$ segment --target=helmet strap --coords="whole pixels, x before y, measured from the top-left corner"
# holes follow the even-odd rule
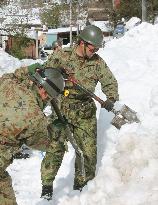
[[[83,49],[84,53],[84,57],[83,55],[84,60],[88,59],[88,57],[86,51],[87,44],[84,40],[84,47]]]

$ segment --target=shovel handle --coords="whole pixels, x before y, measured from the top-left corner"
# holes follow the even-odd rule
[[[134,111],[128,107],[129,106],[124,105],[124,110],[123,108],[120,110],[115,110],[114,108],[110,111],[115,114],[115,116],[112,122],[110,123],[113,124],[116,128],[120,129],[122,125],[126,124],[124,123],[140,122],[140,121],[137,116],[135,111]],[[72,78],[69,78],[68,80],[73,83],[76,88],[82,91],[92,98],[96,100],[96,101],[100,103],[100,104],[104,109],[103,105],[104,101],[93,93],[93,92],[87,89],[83,86],[79,84],[77,80]]]
[[[102,106],[104,102],[101,98],[96,95],[91,91],[87,89],[83,86],[78,83],[76,79],[70,78],[68,80],[73,83],[76,87],[78,89],[84,92],[89,96],[94,99],[98,102],[99,102],[101,106]],[[115,115],[118,114],[118,110],[117,112],[114,108],[110,111],[113,112]]]

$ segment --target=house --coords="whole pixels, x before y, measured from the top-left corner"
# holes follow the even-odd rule
[[[62,27],[64,28],[50,29],[49,28],[48,32],[46,32],[46,44],[48,47],[52,45],[52,43],[58,39],[62,39],[61,40],[63,44],[64,45],[68,45],[66,44],[70,43],[70,27]],[[73,27],[72,28],[72,37],[75,38],[77,34],[77,28]]]
[[[112,9],[113,8],[113,4],[111,0],[105,0],[107,1],[101,0],[92,0],[94,1],[89,1],[88,4],[88,10],[87,8],[88,14],[88,19],[91,18],[96,21],[107,21],[109,18],[109,13]]]
[[[114,0],[114,9],[118,9],[120,6],[121,1],[119,0]]]

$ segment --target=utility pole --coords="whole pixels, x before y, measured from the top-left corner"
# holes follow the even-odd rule
[[[142,0],[142,22],[145,22],[147,18],[147,0]]]
[[[72,0],[70,0],[70,48],[72,45]]]
[[[79,34],[79,20],[80,8],[79,1],[77,4],[77,19],[76,23],[77,29],[77,37]]]
[[[35,38],[36,42],[35,40],[36,44],[35,42],[35,47],[36,49],[35,50],[36,54],[35,52],[36,58],[37,60],[39,56],[38,55],[38,30],[35,29],[35,33],[36,39]]]

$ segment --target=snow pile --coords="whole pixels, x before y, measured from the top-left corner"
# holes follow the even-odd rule
[[[12,56],[2,50],[0,50],[0,76],[4,73],[8,73],[12,72],[16,69],[24,66],[30,65],[34,63],[38,62],[42,64],[43,64],[43,61],[38,59],[38,60],[27,59],[19,60],[19,59]]]
[[[142,20],[136,17],[133,17],[128,21],[126,23],[125,27],[128,31],[129,30],[134,27],[140,24],[141,21]]]
[[[101,110],[98,121],[100,123],[98,131],[99,156],[101,161],[101,167],[98,167],[98,172],[96,177],[93,181],[89,182],[87,187],[82,192],[80,197],[75,196],[70,198],[64,197],[61,201],[60,205],[67,205],[74,204],[79,205],[83,204],[90,205],[105,205],[125,205],[156,205],[158,202],[158,179],[157,175],[158,167],[158,137],[158,130],[157,126],[158,120],[158,97],[157,99],[158,87],[157,79],[158,71],[158,61],[156,55],[158,51],[158,27],[143,22],[140,26],[134,28],[130,31],[126,33],[125,37],[108,42],[104,50],[100,50],[99,53],[107,63],[115,75],[119,84],[120,104],[125,104],[137,111],[141,122],[140,124],[133,123],[133,124],[123,126],[120,132],[111,126],[105,129],[106,124],[108,120],[108,113],[104,118]],[[102,151],[102,159],[100,153]]]

